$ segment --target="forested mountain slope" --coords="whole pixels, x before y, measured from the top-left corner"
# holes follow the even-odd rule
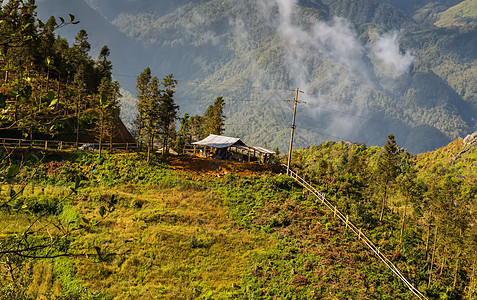
[[[140,66],[150,66],[154,72],[166,74],[172,72],[179,81],[177,99],[183,113],[196,113],[202,110],[219,95],[226,99],[226,134],[239,136],[253,144],[267,143],[268,147],[286,149],[291,119],[291,104],[285,101],[295,97],[291,90],[297,87],[306,92],[299,96],[308,103],[298,108],[297,145],[302,146],[316,144],[331,138],[378,144],[384,136],[393,133],[402,145],[415,152],[427,151],[443,145],[458,137],[462,137],[476,129],[476,78],[475,74],[477,41],[476,28],[472,26],[441,29],[412,16],[432,3],[420,1],[401,3],[373,0],[308,1],[284,2],[270,0],[258,1],[185,1],[129,2],[87,1],[115,30],[126,36],[120,48],[137,43],[132,50],[113,61],[120,71],[116,73],[127,89],[134,91],[134,76],[138,76]],[[458,3],[454,1],[433,2],[446,9]],[[39,6],[49,7],[53,0],[41,0]],[[64,3],[58,6],[68,12],[69,5]]]

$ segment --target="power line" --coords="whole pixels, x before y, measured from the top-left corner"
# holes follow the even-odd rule
[[[267,101],[280,102],[285,102],[290,100],[278,99],[237,99],[231,100],[224,97],[225,102],[226,101],[230,101],[231,103],[240,102],[258,102],[262,101],[269,102]],[[189,98],[173,98],[177,101],[186,102],[212,102],[216,99],[207,99]]]

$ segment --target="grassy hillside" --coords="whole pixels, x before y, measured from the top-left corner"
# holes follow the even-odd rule
[[[477,23],[477,1],[473,0],[465,0],[458,4],[439,14],[439,20],[435,24],[436,26],[441,27],[463,26],[476,25]]]
[[[266,299],[285,298],[413,299],[412,295],[390,271],[313,197],[286,176],[252,169],[235,174],[232,164],[217,163],[215,172],[190,172],[200,170],[200,164],[194,163],[186,167],[175,158],[169,162],[157,158],[151,166],[144,163],[144,157],[133,154],[119,154],[98,158],[95,154],[79,153],[48,154],[41,160],[40,153],[23,156],[23,166],[18,169],[14,158],[11,167],[2,166],[0,246],[2,299],[54,298],[63,299],[210,298]],[[430,298],[446,297],[454,299],[475,297],[475,246],[472,242],[477,233],[471,225],[475,220],[476,147],[456,158],[466,146],[461,141],[455,141],[445,148],[414,157],[405,152],[396,152],[400,168],[396,182],[389,182],[388,199],[382,222],[379,215],[383,193],[375,169],[384,152],[382,148],[331,142],[294,152],[294,163],[299,173],[324,192],[327,198],[360,227],[413,284]],[[428,232],[427,222],[434,224]]]

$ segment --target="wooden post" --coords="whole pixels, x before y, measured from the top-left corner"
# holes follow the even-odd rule
[[[45,150],[47,150],[48,146],[48,141],[45,141]]]
[[[301,102],[298,100],[299,88],[297,88],[296,91],[296,95],[294,100],[294,104],[293,119],[291,129],[291,134],[289,150],[288,156],[287,167],[287,174],[289,174],[291,162],[292,154],[293,143],[295,126],[296,112],[298,102]]]

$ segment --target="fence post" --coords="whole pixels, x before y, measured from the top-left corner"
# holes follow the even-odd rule
[[[48,145],[48,141],[45,141],[45,144],[44,149],[47,150]]]

